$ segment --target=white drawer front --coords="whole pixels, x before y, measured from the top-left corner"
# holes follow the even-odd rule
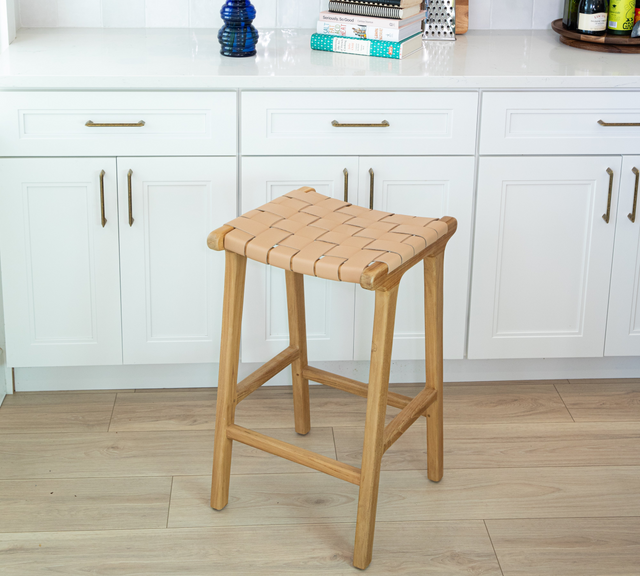
[[[242,154],[247,155],[343,155],[347,154],[422,155],[428,154],[469,155],[474,153],[478,95],[474,92],[413,92],[409,93],[387,92],[248,92],[242,94]],[[335,126],[334,124],[358,124],[362,126]]]
[[[507,92],[503,93],[488,93],[483,95],[480,154],[638,154],[640,139],[640,92],[611,93],[607,92],[556,93],[548,92]],[[636,124],[629,126],[612,126],[619,123]]]
[[[6,92],[0,94],[0,156],[38,156],[145,155],[236,155],[236,95],[232,92],[186,93],[120,92],[32,92]]]

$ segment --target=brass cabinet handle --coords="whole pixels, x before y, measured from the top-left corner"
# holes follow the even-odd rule
[[[608,123],[602,120],[598,120],[598,124],[602,126],[609,127],[640,127],[640,123]]]
[[[369,202],[370,209],[373,209],[374,197],[374,172],[372,168],[369,169],[370,181],[370,204]]]
[[[104,187],[104,180],[105,172],[106,171],[102,170],[99,175],[100,185],[100,192],[101,214],[101,224],[104,229],[107,222],[105,215]]]
[[[638,191],[640,176],[640,171],[635,166],[631,169],[635,176],[635,183],[633,203],[632,212],[628,214],[629,220],[633,223],[635,223],[637,202],[638,195]]]
[[[127,172],[128,195],[128,199],[129,221],[130,228],[134,223],[134,219],[132,213],[132,175],[133,173],[131,169]]]
[[[84,126],[89,127],[145,127],[145,122],[142,120],[136,123],[95,123],[89,119]]]
[[[607,168],[606,172],[608,173],[609,177],[609,185],[608,194],[607,209],[606,213],[602,215],[602,217],[608,225],[610,218],[610,213],[612,194],[614,174],[610,168]]]
[[[363,127],[367,128],[368,127],[381,127],[383,128],[391,126],[388,121],[384,120],[380,123],[340,123],[336,120],[333,120],[331,124],[334,127],[359,127],[357,128]]]
[[[344,168],[343,172],[344,178],[344,202],[348,202],[348,172],[347,168]]]

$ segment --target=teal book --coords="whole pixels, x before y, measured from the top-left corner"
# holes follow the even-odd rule
[[[402,59],[422,49],[422,34],[419,33],[401,42],[396,42],[368,39],[361,39],[346,37],[337,37],[333,35],[313,33],[311,37],[311,48],[315,50],[346,53],[396,59]]]

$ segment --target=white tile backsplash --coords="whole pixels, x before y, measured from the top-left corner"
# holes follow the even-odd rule
[[[195,28],[219,28],[223,23],[220,14],[220,10],[222,3],[218,4],[217,0],[189,0],[189,11],[190,27]]]
[[[564,3],[557,0],[534,0],[532,26],[533,29],[541,29],[550,28],[550,24],[552,21],[562,17]]]
[[[58,12],[58,27],[103,27],[102,14],[102,0],[57,0]]]
[[[20,0],[20,19],[22,27],[58,27],[58,13],[57,0]]]
[[[110,28],[144,28],[146,24],[145,13],[145,0],[102,0],[103,26]]]
[[[146,27],[153,28],[185,28],[189,27],[189,0],[145,0],[145,9]]]
[[[19,0],[22,27],[93,27],[218,28],[221,24],[219,13],[224,0]],[[470,0],[469,29],[548,29],[552,20],[561,17],[563,0]],[[252,0],[258,14],[254,23],[259,28],[315,28],[318,12],[327,9],[329,0]]]

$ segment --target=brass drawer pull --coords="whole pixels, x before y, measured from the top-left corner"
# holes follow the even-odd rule
[[[344,202],[348,202],[348,172],[347,168],[344,168],[343,172],[344,178]]]
[[[144,127],[146,123],[142,120],[136,123],[95,123],[91,120],[86,122],[85,126],[88,127]]]
[[[134,223],[134,219],[132,213],[132,175],[133,173],[131,169],[127,172],[128,194],[128,201],[129,223],[130,228]]]
[[[334,127],[359,127],[357,128],[364,127],[366,128],[371,127],[381,127],[383,128],[391,126],[388,121],[384,120],[380,123],[377,124],[373,123],[340,123],[336,120],[333,120],[331,124]]]
[[[606,172],[608,173],[609,177],[609,185],[608,194],[607,209],[606,213],[602,215],[602,217],[608,225],[610,218],[610,214],[612,194],[614,174],[610,168],[607,168]]]
[[[598,124],[602,126],[609,127],[640,127],[640,123],[608,123],[602,120],[598,120]]]
[[[105,172],[106,171],[102,170],[99,175],[100,185],[100,193],[101,215],[101,224],[104,229],[107,222],[105,215],[104,187],[104,180]]]
[[[371,210],[373,210],[374,198],[374,172],[372,168],[369,169],[370,181],[370,201],[369,206]]]
[[[635,166],[631,169],[635,176],[635,185],[634,192],[633,205],[632,212],[628,214],[629,220],[633,223],[635,223],[637,202],[639,182],[640,178],[640,171]]]

